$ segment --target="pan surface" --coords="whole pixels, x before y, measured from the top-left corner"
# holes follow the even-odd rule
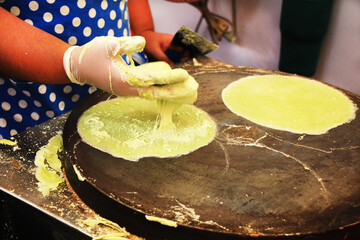
[[[225,239],[233,239],[254,236],[276,238],[288,236],[302,236],[324,233],[357,224],[360,220],[360,121],[358,110],[355,120],[335,128],[322,135],[302,135],[271,129],[257,125],[230,112],[222,102],[221,91],[230,83],[242,77],[260,74],[274,74],[274,71],[240,67],[224,67],[204,68],[200,66],[184,66],[200,84],[198,100],[195,105],[204,110],[216,121],[218,129],[217,137],[210,144],[184,156],[164,159],[154,158],[144,158],[136,162],[115,158],[91,147],[82,141],[77,132],[77,120],[85,110],[97,103],[111,97],[106,93],[99,91],[93,94],[76,108],[72,112],[66,122],[63,133],[65,154],[66,174],[73,188],[83,200],[87,204],[100,214],[118,223],[137,235],[155,239]],[[151,216],[176,222],[178,226],[172,227],[155,222],[146,220],[145,216]],[[360,107],[359,96],[344,91],[355,104]],[[80,181],[74,167],[86,180]]]

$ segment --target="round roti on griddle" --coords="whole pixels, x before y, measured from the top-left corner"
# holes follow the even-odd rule
[[[173,122],[172,126],[165,128],[159,128],[160,121],[159,108],[156,101],[152,101],[137,97],[120,98],[102,102],[93,106],[83,113],[78,122],[78,131],[83,141],[95,148],[108,153],[116,157],[134,161],[144,157],[159,157],[161,158],[174,157],[187,154],[211,142],[215,136],[216,132],[216,125],[206,112],[192,105],[184,104],[174,111],[172,118]]]
[[[260,75],[242,78],[228,85],[222,92],[222,98],[224,103],[232,112],[253,122],[270,128],[292,132],[292,133],[316,135],[323,134],[331,129],[348,122],[354,119],[357,108],[351,100],[342,92],[321,82],[301,77],[277,75]]]

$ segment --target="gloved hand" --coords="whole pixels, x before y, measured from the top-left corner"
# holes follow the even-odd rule
[[[175,81],[169,84],[157,84],[149,88],[146,88],[139,90],[140,96],[149,99],[163,99],[169,101],[185,104],[191,104],[195,102],[197,98],[197,90],[199,85],[196,81],[192,76],[188,76],[187,80],[181,81]],[[142,75],[141,79],[146,79],[146,76],[152,76],[151,78],[159,79],[158,80],[159,83],[161,79],[166,79],[168,73],[171,69],[170,65],[165,62],[153,62],[141,65],[137,67],[138,73]],[[179,70],[181,69],[175,69],[172,71]]]
[[[175,84],[185,83],[190,77],[186,70],[182,69],[172,69],[167,63],[163,62],[151,63],[151,67],[141,67],[147,64],[136,67],[132,65],[129,66],[121,57],[125,54],[129,56],[134,52],[142,51],[145,45],[145,39],[139,36],[133,37],[108,37],[98,37],[83,46],[78,46],[70,47],[66,52],[63,59],[65,71],[72,82],[80,84],[89,84],[103,90],[117,95],[128,96],[141,96],[151,99],[179,99],[187,97],[188,93],[174,89],[173,87],[179,87]]]

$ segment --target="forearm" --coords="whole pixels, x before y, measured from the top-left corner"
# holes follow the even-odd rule
[[[154,25],[150,8],[148,1],[149,0],[129,0],[128,3],[128,7],[130,18],[131,29],[132,29],[135,35],[143,35],[141,34],[147,31],[154,31]]]
[[[41,82],[46,83],[65,83],[69,82],[63,67],[63,54],[70,45],[51,35],[21,20],[12,14],[0,7],[0,30],[1,34],[0,45],[0,74],[16,79],[27,81]]]
[[[139,35],[144,37],[146,41],[146,45],[144,51],[147,55],[150,60],[161,61],[165,61],[171,65],[175,64],[166,56],[165,52],[169,47],[172,41],[173,35],[164,33],[159,33],[154,31],[154,25],[150,8],[149,4],[147,0],[129,0],[128,4],[130,19],[131,28],[135,34],[135,35]]]

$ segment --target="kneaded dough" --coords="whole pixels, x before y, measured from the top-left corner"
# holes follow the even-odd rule
[[[191,152],[210,143],[214,139],[216,132],[216,125],[206,112],[192,105],[185,104],[178,107],[172,115],[173,126],[160,128],[160,121],[158,105],[156,100],[148,100],[138,97],[121,97],[111,100],[102,102],[95,105],[83,113],[78,122],[78,131],[83,141],[95,148],[108,153],[114,156],[132,161],[136,161],[144,157],[158,157],[163,158],[180,156]]]
[[[306,134],[317,135],[326,133],[329,130],[345,123],[349,122],[355,118],[357,108],[351,100],[342,92],[334,88],[317,81],[301,77],[277,75],[261,75],[242,78],[230,84],[223,90],[222,95],[223,102],[232,112],[253,122],[267,127],[291,132],[301,134]]]

